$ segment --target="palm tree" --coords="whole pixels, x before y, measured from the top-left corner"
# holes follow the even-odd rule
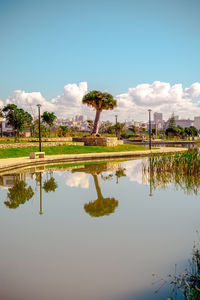
[[[45,111],[42,116],[42,122],[45,123],[49,126],[49,136],[50,134],[51,127],[53,127],[54,123],[55,122],[57,118],[54,113],[55,112],[50,113],[50,112]]]
[[[85,165],[84,167],[82,166],[72,170],[72,173],[83,172],[89,174],[93,176],[95,186],[97,194],[97,199],[88,203],[87,202],[84,206],[85,211],[91,216],[94,217],[100,217],[105,215],[109,215],[112,213],[114,213],[115,209],[118,205],[118,200],[117,200],[113,197],[107,197],[105,198],[102,194],[99,182],[99,174],[108,170],[109,169],[108,164],[104,163],[103,164]],[[105,178],[104,176],[104,180],[108,180]]]
[[[106,198],[102,195],[99,183],[99,178],[97,174],[92,174],[94,181],[97,194],[97,198],[95,201],[85,204],[84,207],[85,210],[90,216],[95,217],[100,217],[106,215],[110,215],[108,214],[114,213],[115,209],[118,205],[118,200],[116,200],[113,196],[112,198],[108,197]]]
[[[103,93],[100,91],[93,90],[88,93],[83,97],[82,102],[84,104],[88,104],[86,105],[91,106],[96,109],[96,113],[93,130],[92,131],[92,135],[98,135],[99,125],[100,113],[101,115],[102,110],[110,110],[114,109],[117,105],[116,101],[111,94],[104,92],[106,93]]]

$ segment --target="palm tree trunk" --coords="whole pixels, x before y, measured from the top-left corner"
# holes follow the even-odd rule
[[[96,114],[94,123],[93,132],[92,130],[92,135],[97,135],[99,130],[99,122],[101,110],[96,110]]]
[[[99,179],[98,175],[94,174],[92,174],[94,181],[97,194],[98,199],[102,199],[103,197],[102,192],[101,194],[101,189],[99,183]]]

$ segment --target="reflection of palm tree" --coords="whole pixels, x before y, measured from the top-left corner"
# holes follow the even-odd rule
[[[87,213],[88,213],[93,217],[98,217],[106,215],[108,215],[114,212],[116,207],[118,206],[118,200],[117,200],[114,198],[104,198],[101,192],[101,191],[99,183],[99,179],[98,175],[92,175],[94,179],[95,186],[98,199],[93,202],[89,202],[89,203],[84,205],[84,208]]]
[[[113,168],[110,166],[112,165],[104,163],[102,164],[98,164],[86,165],[83,167],[78,168],[72,170],[72,173],[80,172],[84,172],[92,175],[94,180],[96,190],[97,194],[97,200],[94,201],[84,205],[84,207],[85,211],[93,217],[98,217],[106,215],[108,215],[114,212],[116,207],[118,206],[118,200],[112,197],[113,198],[105,198],[103,197],[99,183],[99,177],[98,175],[104,171],[107,171]],[[104,179],[105,181],[105,176]]]
[[[56,188],[58,187],[57,183],[56,183],[54,178],[52,176],[50,179],[45,181],[43,185],[43,189],[44,189],[46,193],[51,192],[55,192]]]
[[[12,209],[16,209],[20,204],[24,204],[25,202],[29,200],[33,197],[34,193],[31,187],[32,186],[26,187],[27,185],[25,181],[20,181],[18,177],[13,187],[8,189],[8,193],[7,196],[9,200],[4,202],[4,204],[8,207]]]

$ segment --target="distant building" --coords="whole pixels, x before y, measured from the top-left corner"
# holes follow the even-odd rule
[[[161,113],[155,112],[154,115],[154,122],[156,123],[163,120],[163,114]]]
[[[200,127],[200,116],[196,116],[195,118],[194,116],[194,125],[199,131]]]
[[[179,119],[177,120],[176,121],[176,126],[181,126],[183,128],[193,126],[194,122],[193,120],[187,119]]]
[[[75,121],[78,122],[78,121],[83,122],[84,120],[84,116],[82,115],[76,115],[75,117]]]

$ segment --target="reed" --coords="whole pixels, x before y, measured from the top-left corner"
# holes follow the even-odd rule
[[[181,188],[187,193],[192,193],[197,194],[200,190],[200,153],[196,150],[189,151],[182,153],[177,153],[172,156],[167,155],[161,156],[157,156],[153,155],[150,159],[143,164],[143,176],[144,180],[149,182],[154,190],[159,187],[165,188],[168,185],[172,183],[174,184],[176,188]]]

